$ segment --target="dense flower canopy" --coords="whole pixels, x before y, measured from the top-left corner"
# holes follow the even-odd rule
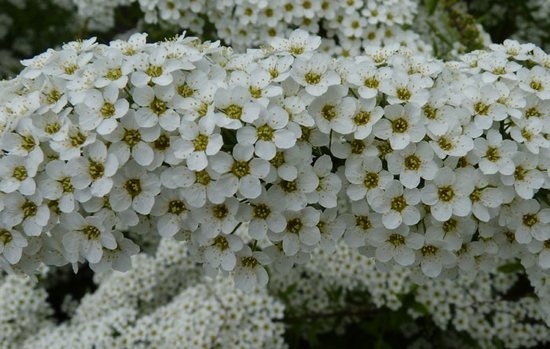
[[[14,79],[0,81],[0,265],[3,272],[44,278],[47,272],[69,266],[75,272],[90,266],[100,287],[77,305],[67,305],[72,322],[57,327],[46,319],[51,315],[43,293],[13,274],[0,281],[0,293],[10,294],[12,287],[26,289],[15,312],[31,314],[29,322],[12,324],[6,314],[6,345],[29,348],[63,345],[88,347],[89,342],[68,334],[83,331],[100,346],[121,348],[178,347],[193,337],[192,347],[284,347],[281,303],[320,313],[337,304],[344,307],[356,290],[368,290],[370,303],[396,310],[412,301],[408,316],[431,315],[438,327],[465,331],[488,346],[495,337],[514,348],[548,341],[550,313],[550,56],[537,46],[508,39],[501,44],[488,44],[480,27],[474,44],[487,47],[466,53],[467,43],[452,45],[449,59],[436,58],[433,47],[409,28],[420,9],[413,1],[234,1],[137,1],[147,23],[179,25],[194,17],[190,28],[199,33],[205,13],[226,45],[182,34],[161,42],[147,43],[147,33],[135,33],[102,45],[94,38],[70,42],[22,61],[24,68]],[[84,19],[100,9],[107,15],[90,26],[110,25],[115,8],[136,2],[121,0],[101,9],[101,1],[74,1]],[[523,282],[536,296],[511,300],[515,283]],[[514,337],[505,331],[513,321],[523,336]],[[40,335],[23,334],[34,326],[42,328]],[[36,291],[37,303],[26,304]],[[176,317],[174,308],[186,310]]]

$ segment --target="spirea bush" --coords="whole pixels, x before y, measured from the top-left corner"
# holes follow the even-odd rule
[[[68,10],[76,6],[86,29],[113,30],[119,9],[140,7],[146,23],[166,29],[186,25],[200,36],[208,31],[233,47],[184,34],[149,44],[146,33],[126,34],[103,45],[94,38],[69,42],[22,61],[24,67],[14,79],[0,81],[0,266],[9,276],[0,276],[2,346],[6,348],[264,348],[329,347],[334,335],[359,328],[386,346],[437,347],[530,347],[547,343],[550,323],[550,200],[550,103],[550,56],[534,44],[509,40],[493,45],[482,27],[455,1],[304,1],[298,2],[117,1],[102,7],[103,1],[60,2],[56,5]],[[61,301],[52,298],[68,268],[76,273],[84,268],[96,273],[83,294],[61,295]],[[382,338],[387,331],[399,334],[399,338]]]

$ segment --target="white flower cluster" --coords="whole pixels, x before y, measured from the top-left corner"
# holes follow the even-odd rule
[[[430,51],[431,47],[421,40],[415,31],[403,28],[412,26],[419,6],[417,0],[357,0],[345,1],[323,0],[303,0],[299,1],[283,0],[262,1],[252,0],[236,1],[232,0],[220,1],[190,0],[179,1],[165,0],[119,0],[115,1],[93,0],[73,0],[80,16],[92,29],[105,30],[114,26],[114,10],[121,5],[128,6],[136,1],[143,14],[145,23],[159,24],[163,26],[174,26],[181,29],[189,30],[198,35],[203,35],[212,25],[215,29],[215,35],[236,49],[243,50],[263,43],[270,38],[288,36],[294,28],[299,28],[318,34],[322,32],[324,37],[332,39],[325,41],[324,49],[334,53],[348,55],[357,55],[367,46],[399,43],[415,50]],[[205,17],[210,25],[205,27]]]
[[[53,312],[46,301],[47,295],[46,290],[33,286],[32,281],[28,278],[23,278],[13,275],[7,276],[0,276],[0,307],[2,310],[0,313],[0,349],[16,348],[12,345],[20,341],[38,328],[48,325],[49,321],[47,319]]]
[[[41,288],[28,290],[27,282],[20,278],[9,276],[0,289],[2,295],[2,316],[0,323],[3,329],[1,348],[31,349],[94,348],[126,349],[153,348],[286,348],[282,336],[284,328],[282,322],[275,322],[283,317],[283,306],[261,289],[246,293],[235,289],[230,279],[205,280],[200,269],[190,262],[185,245],[170,239],[162,239],[155,256],[141,255],[134,257],[135,269],[126,273],[107,273],[98,277],[98,289],[85,295],[80,301],[68,320],[58,324],[33,309],[40,305],[45,308],[45,292]],[[4,285],[9,285],[11,294],[4,294]],[[15,323],[22,329],[14,333]],[[28,305],[32,299],[34,308]]]
[[[218,36],[233,47],[241,49],[261,44],[270,38],[288,36],[295,27],[330,39],[324,41],[324,50],[335,54],[353,56],[358,55],[370,46],[382,46],[399,43],[414,50],[431,51],[431,47],[419,39],[418,33],[404,27],[412,26],[419,4],[414,0],[356,0],[344,1],[322,0],[306,0],[296,1],[286,0],[266,1],[247,0],[243,1],[224,1],[216,2],[215,8],[209,9],[208,17],[216,27]]]
[[[345,326],[376,313],[378,309],[406,310],[415,320],[426,316],[447,334],[450,329],[467,333],[480,347],[494,347],[497,342],[508,348],[520,348],[540,346],[550,342],[548,313],[541,309],[547,303],[548,299],[536,300],[529,293],[523,294],[513,289],[518,280],[518,274],[495,271],[482,271],[475,275],[461,275],[455,279],[430,280],[419,287],[409,269],[398,265],[387,268],[377,268],[375,259],[363,256],[340,241],[332,255],[318,249],[308,262],[283,275],[276,275],[269,286],[272,293],[281,295],[287,306],[288,321],[293,317],[318,321],[317,330],[330,332],[345,330]],[[415,340],[411,347],[427,335],[419,330],[404,330],[403,334]],[[329,314],[339,314],[333,320]],[[460,347],[471,347],[464,342]],[[354,295],[363,297],[354,301]]]
[[[520,259],[525,266],[547,271],[550,266],[550,211],[548,203],[550,144],[549,139],[550,57],[538,48],[511,41],[463,56],[462,61],[445,63],[395,46],[371,50],[367,56],[335,59],[317,50],[321,40],[297,29],[288,39],[275,39],[267,49],[238,54],[217,45],[183,37],[156,44],[146,44],[144,34],[136,34],[128,41],[114,41],[109,45],[98,45],[93,40],[69,43],[59,51],[52,50],[24,62],[26,68],[15,80],[4,82],[0,99],[1,148],[5,151],[0,160],[0,240],[2,268],[30,273],[41,263],[55,265],[89,263],[94,270],[127,270],[138,248],[123,232],[152,232],[189,241],[193,256],[211,276],[220,270],[233,275],[239,288],[248,289],[268,283],[265,265],[282,272],[305,261],[317,247],[331,252],[340,238],[379,262],[411,267],[416,281],[497,267],[502,261]]]

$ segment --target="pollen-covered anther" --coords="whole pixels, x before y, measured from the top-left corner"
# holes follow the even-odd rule
[[[257,137],[259,140],[266,141],[271,141],[273,138],[273,129],[268,125],[262,125],[257,128]]]
[[[36,204],[33,202],[28,200],[26,201],[25,201],[21,207],[21,209],[25,218],[33,216],[35,216],[38,210],[38,208]]]
[[[100,109],[101,116],[105,119],[107,119],[115,115],[116,110],[114,105],[111,103],[107,103],[104,103],[102,107]]]
[[[169,202],[168,207],[168,211],[169,213],[178,215],[182,213],[187,210],[186,206],[184,202],[180,200],[173,200]]]
[[[426,245],[422,247],[420,251],[423,256],[433,256],[437,253],[438,249],[436,246],[430,245]]]
[[[335,107],[336,106],[327,104],[328,105],[324,105],[321,110],[321,114],[323,117],[325,119],[329,121],[330,121],[336,117],[336,112]]]
[[[13,171],[12,177],[20,181],[25,181],[23,180],[27,179],[28,175],[27,169],[23,166],[17,166],[19,167],[15,167]]]
[[[209,140],[207,135],[201,134],[200,134],[192,141],[193,143],[195,152],[196,151],[205,151],[207,148]]]
[[[361,111],[356,114],[355,115],[353,119],[355,124],[359,126],[364,125],[365,125],[369,122],[371,115],[368,111]]]
[[[370,173],[367,173],[364,179],[364,186],[369,189],[372,189],[377,187],[379,183],[379,176],[378,174],[373,172],[368,172]]]
[[[536,214],[524,214],[522,218],[522,221],[525,226],[530,227],[531,227],[537,224],[539,220]]]
[[[297,189],[297,185],[295,181],[288,181],[283,180],[280,182],[280,186],[285,192],[289,193],[290,192],[295,192]]]
[[[254,206],[253,209],[253,216],[256,218],[262,219],[266,219],[269,215],[271,212],[270,208],[265,204],[261,203],[259,204]]]
[[[401,87],[396,89],[396,94],[399,99],[404,101],[408,101],[411,98],[412,94],[409,89],[405,87]]]
[[[407,156],[404,160],[404,164],[405,168],[409,170],[416,171],[420,168],[421,164],[421,161],[415,154]]]
[[[403,118],[399,118],[397,119],[392,121],[391,125],[392,127],[392,131],[395,133],[403,133],[407,131],[409,125],[408,124],[407,120]]]
[[[241,106],[235,104],[231,104],[222,111],[231,119],[239,120],[240,119],[242,115],[243,109]]]
[[[367,216],[356,216],[355,222],[357,226],[358,226],[364,230],[367,230],[371,228],[372,226],[372,224],[370,220]]]
[[[404,210],[407,206],[407,203],[405,198],[402,195],[397,197],[392,198],[391,203],[391,209],[395,211],[400,212]]]
[[[400,246],[405,244],[405,237],[399,234],[395,234],[395,233],[389,236],[387,241],[394,246]]]
[[[92,225],[88,225],[82,229],[83,234],[85,235],[88,240],[94,240],[98,239],[101,233],[99,229],[96,227]]]
[[[287,223],[287,230],[292,233],[296,234],[299,233],[303,226],[303,224],[299,218],[292,218],[294,219],[290,219]]]
[[[310,71],[304,75],[305,82],[311,85],[316,85],[320,83],[321,79],[321,75],[317,73]]]
[[[219,204],[214,206],[213,205],[212,211],[215,218],[220,219],[224,219],[229,214],[229,210],[225,204]]]
[[[153,65],[149,66],[145,72],[149,76],[154,78],[162,76],[163,70],[162,66],[151,66]]]
[[[165,113],[167,109],[167,107],[166,102],[156,97],[151,101],[149,107],[156,115],[160,115]]]
[[[4,229],[0,229],[0,242],[1,242],[5,245],[11,241],[13,240],[12,235],[8,230]]]
[[[444,186],[446,187],[442,187],[438,188],[438,196],[440,200],[444,202],[448,202],[452,200],[454,198],[455,194],[453,188],[449,186]]]
[[[134,129],[126,129],[123,137],[123,141],[130,147],[133,147],[138,144],[141,140],[141,135],[139,131]]]
[[[128,179],[124,185],[124,187],[130,195],[133,198],[140,194],[142,190],[140,180],[137,178],[131,178],[133,179]]]
[[[232,167],[231,171],[236,177],[241,178],[249,174],[250,174],[250,166],[248,162],[244,161],[235,161]]]

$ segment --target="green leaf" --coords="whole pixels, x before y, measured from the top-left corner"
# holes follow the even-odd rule
[[[434,13],[436,8],[439,1],[440,0],[428,0],[427,3],[428,14],[431,15]]]
[[[517,273],[523,270],[523,269],[522,265],[518,262],[513,262],[511,263],[510,263],[499,266],[497,270],[500,272],[505,273]]]

